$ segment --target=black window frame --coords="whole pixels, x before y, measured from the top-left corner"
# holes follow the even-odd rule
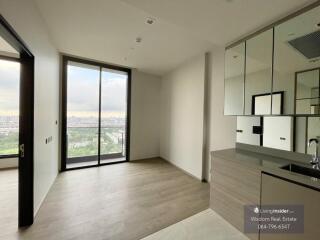
[[[96,167],[113,164],[128,162],[130,161],[130,135],[131,103],[131,84],[132,72],[130,68],[123,67],[109,64],[92,60],[85,59],[77,57],[61,54],[61,65],[62,69],[61,86],[61,150],[61,171],[67,171],[87,168]],[[67,67],[69,61],[72,62],[90,65],[95,66],[100,68],[100,74],[103,67],[104,68],[125,72],[126,72],[128,77],[127,84],[127,103],[126,134],[126,153],[125,160],[112,162],[102,163],[100,161],[100,142],[101,120],[101,75],[99,81],[99,114],[98,153],[98,163],[93,165],[83,166],[77,167],[67,168]]]

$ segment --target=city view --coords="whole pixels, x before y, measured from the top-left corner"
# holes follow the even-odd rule
[[[4,60],[0,60],[0,124],[0,155],[7,155],[18,154],[19,124],[19,85],[20,64],[16,62]]]
[[[98,119],[93,117],[70,117],[68,120],[68,158],[75,157],[88,156],[97,155],[98,147]],[[125,118],[101,118],[101,154],[124,153],[125,135]],[[0,116],[0,155],[7,155],[18,154],[19,126],[19,116]]]
[[[67,130],[67,134],[68,158],[76,157],[93,156],[98,154],[98,118],[92,117],[73,117],[68,117]],[[102,118],[101,121],[101,151],[100,149],[102,155],[107,154],[122,153],[124,156],[125,134],[125,118],[114,117],[112,118]]]

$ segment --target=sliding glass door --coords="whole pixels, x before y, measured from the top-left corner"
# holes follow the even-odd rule
[[[125,160],[126,146],[126,134],[127,104],[127,90],[128,74],[125,72],[104,68],[102,69],[101,90],[101,123],[100,146],[100,162],[103,163]]]
[[[126,69],[74,58],[63,56],[63,93],[62,99],[63,105],[62,170],[96,166],[128,160],[129,138],[128,134],[129,124],[128,118],[130,85],[130,70]]]
[[[67,68],[67,92],[68,96],[67,101],[67,168],[95,165],[98,163],[98,140],[99,118],[99,91],[100,71],[99,67],[69,61]]]

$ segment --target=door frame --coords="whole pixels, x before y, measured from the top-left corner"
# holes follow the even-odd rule
[[[130,134],[131,104],[131,81],[132,73],[131,69],[119,66],[112,65],[105,63],[95,61],[72,56],[62,54],[62,62],[61,95],[61,124],[62,122],[61,131],[61,171],[65,171],[81,169],[101,166],[105,165],[116,164],[130,161]],[[102,68],[106,68],[125,72],[128,74],[127,87],[127,103],[126,134],[126,159],[122,161],[113,162],[107,163],[100,163],[100,139],[98,145],[98,163],[93,165],[85,166],[70,168],[66,168],[67,160],[67,67],[68,61],[71,61],[84,64],[100,67],[100,71]],[[101,120],[100,118],[101,114],[101,72],[100,72],[99,87],[99,127],[98,131],[100,132]],[[100,138],[100,133],[98,137]]]
[[[20,89],[19,112],[19,143],[18,178],[19,176],[18,185],[18,226],[21,227],[32,225],[34,220],[34,140],[34,56],[24,42],[10,25],[0,13],[0,35],[13,47],[20,53]]]

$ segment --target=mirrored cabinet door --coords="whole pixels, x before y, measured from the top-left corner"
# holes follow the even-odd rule
[[[320,68],[320,7],[317,7],[305,13],[291,19],[279,25],[274,28],[275,33],[274,46],[274,69],[273,92],[283,92],[284,103],[283,108],[283,114],[319,114],[319,77],[317,68]]]
[[[296,74],[296,87],[295,108],[295,113],[298,114],[319,114],[319,89],[320,73],[320,69],[315,69],[317,70],[311,70],[300,72]]]
[[[246,41],[246,60],[245,83],[245,115],[269,115],[271,112],[271,95],[272,73],[272,62],[273,40],[273,29],[270,29]]]
[[[226,50],[225,57],[225,94],[224,115],[243,115],[244,111],[244,81],[245,59],[245,44],[244,42],[236,46]]]

